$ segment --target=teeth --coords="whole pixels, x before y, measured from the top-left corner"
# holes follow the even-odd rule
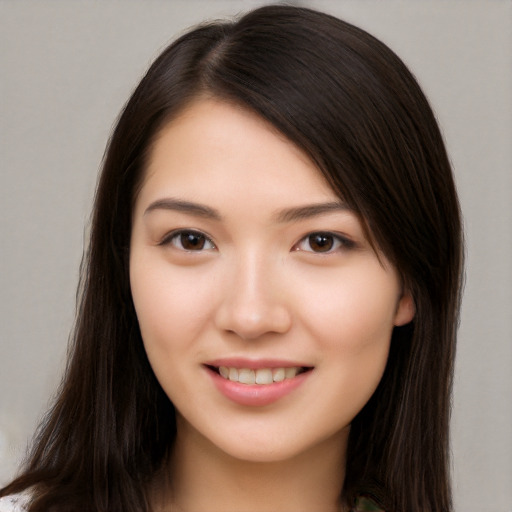
[[[228,371],[228,376],[229,380],[233,381],[238,382],[238,370],[235,368],[229,368]]]
[[[238,381],[241,383],[250,385],[255,384],[256,377],[254,371],[249,369],[240,369],[238,373]]]
[[[280,382],[286,379],[294,378],[300,371],[299,367],[276,368],[272,369],[268,368],[264,368],[255,370],[244,368],[240,369],[231,367],[219,366],[219,372],[222,377],[231,381],[251,385],[255,384],[262,385],[272,384],[274,382]]]
[[[286,372],[284,368],[278,368],[273,370],[273,381],[275,382],[279,382],[284,380],[286,376]]]
[[[255,373],[255,380],[256,384],[271,384],[273,381],[272,371],[269,369],[258,369]]]
[[[293,367],[290,368],[286,368],[285,371],[285,378],[290,379],[288,378],[292,378],[296,376],[299,368]]]

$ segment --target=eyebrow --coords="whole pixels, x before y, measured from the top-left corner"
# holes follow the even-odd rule
[[[171,198],[163,198],[165,199],[160,199],[150,204],[146,209],[144,215],[155,210],[170,210],[182,212],[195,216],[220,221],[221,217],[220,213],[215,209],[201,204],[183,200]]]
[[[330,201],[332,202],[320,203],[288,208],[278,211],[273,217],[276,222],[283,223],[288,223],[303,220],[322,215],[327,213],[336,212],[353,211],[346,203],[339,201]],[[175,198],[164,198],[155,201],[146,208],[144,215],[156,210],[169,210],[181,212],[195,216],[218,221],[222,221],[222,217],[218,210],[202,204]]]
[[[319,216],[328,213],[335,212],[352,211],[352,209],[345,203],[341,201],[331,201],[333,202],[322,203],[290,208],[278,212],[275,217],[278,222],[285,223],[297,221]]]

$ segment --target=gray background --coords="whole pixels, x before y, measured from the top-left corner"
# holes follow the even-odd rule
[[[224,17],[265,2],[236,0],[106,1],[0,1],[0,209],[1,262],[0,301],[0,484],[9,478],[60,377],[65,358],[68,333],[73,320],[75,285],[97,172],[114,119],[144,70],[164,46],[183,30],[205,18]],[[422,84],[439,118],[454,166],[465,218],[467,242],[467,281],[459,340],[452,430],[456,511],[512,511],[512,40],[512,2],[505,0],[463,0],[433,1],[325,0],[300,3],[333,13],[370,31],[394,49],[406,62]]]

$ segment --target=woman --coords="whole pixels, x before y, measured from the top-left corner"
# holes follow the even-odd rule
[[[248,13],[236,22],[206,24],[184,35],[159,56],[128,101],[109,144],[97,192],[89,249],[83,269],[79,313],[70,361],[56,403],[45,420],[23,473],[2,491],[3,496],[25,491],[27,511],[96,510],[100,511],[161,510],[323,510],[451,511],[448,459],[449,406],[462,265],[460,215],[452,175],[443,142],[429,105],[410,72],[387,47],[362,30],[327,15],[303,8],[267,6]]]

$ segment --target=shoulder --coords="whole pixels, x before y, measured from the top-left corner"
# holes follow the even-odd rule
[[[18,494],[14,495],[6,496],[0,498],[0,512],[25,512],[28,501],[28,495],[24,494]]]

